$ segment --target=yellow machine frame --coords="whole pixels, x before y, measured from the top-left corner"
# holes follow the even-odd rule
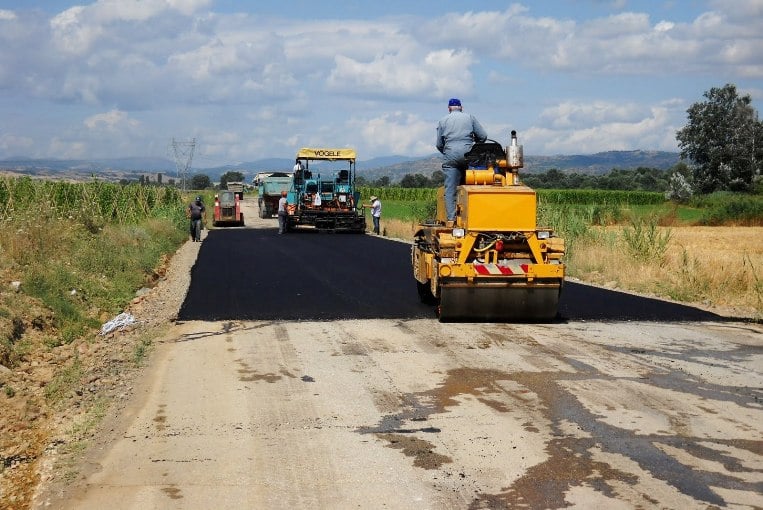
[[[451,226],[445,222],[444,188],[438,191],[437,222],[423,225],[416,235],[412,255],[413,272],[423,300],[427,295],[433,300],[440,300],[440,316],[463,318],[546,318],[555,315],[559,295],[565,274],[565,267],[562,260],[565,250],[564,240],[553,236],[551,229],[537,226],[537,196],[534,190],[520,183],[516,172],[522,163],[509,163],[510,157],[493,161],[486,169],[471,169],[466,172],[465,183],[458,187],[455,223]]]

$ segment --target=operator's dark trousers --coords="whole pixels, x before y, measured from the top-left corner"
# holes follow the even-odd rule
[[[287,228],[287,221],[288,221],[286,212],[278,212],[279,234],[283,234],[286,232]]]
[[[378,216],[372,216],[373,224],[373,232],[378,235],[380,234],[380,217]]]
[[[463,181],[467,167],[467,163],[463,160],[458,161],[447,161],[441,165],[445,178],[444,185],[445,189],[444,198],[447,220],[451,221],[455,220],[456,212],[457,192],[457,188]]]
[[[193,241],[200,241],[201,223],[201,218],[197,219],[190,219],[190,235]],[[198,233],[196,228],[198,223]]]

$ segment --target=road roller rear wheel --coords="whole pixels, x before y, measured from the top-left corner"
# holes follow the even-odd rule
[[[436,303],[436,299],[431,291],[430,282],[423,283],[416,281],[418,294],[421,302],[425,304],[431,305]]]

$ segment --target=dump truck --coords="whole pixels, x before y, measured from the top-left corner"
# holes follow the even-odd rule
[[[304,227],[311,227],[323,231],[357,233],[365,233],[366,221],[360,202],[360,194],[355,187],[356,161],[356,153],[354,149],[346,148],[301,148],[296,155],[300,168],[294,172],[291,186],[287,197],[289,205],[287,224],[288,231]]]
[[[563,259],[565,248],[564,239],[556,236],[551,228],[537,226],[537,193],[520,182],[518,170],[523,167],[523,148],[518,143],[516,131],[512,131],[507,147],[493,140],[475,144],[466,156],[468,165],[463,182],[457,189],[456,219],[451,223],[446,221],[443,187],[438,190],[437,217],[420,224],[414,236],[410,258],[420,300],[435,306],[440,321],[539,321],[555,319],[565,275]]]
[[[292,183],[292,174],[284,172],[262,172],[257,174],[253,180],[253,185],[258,189],[258,205],[260,218],[270,218],[277,213],[278,205],[279,200],[283,191],[289,191]]]
[[[244,193],[244,182],[227,182],[226,186],[228,191],[232,191],[235,192],[240,200],[244,199],[243,195]]]
[[[214,204],[213,226],[244,226],[244,216],[241,207],[239,195],[234,191],[223,190],[216,194]]]

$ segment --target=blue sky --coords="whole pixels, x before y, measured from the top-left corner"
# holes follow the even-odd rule
[[[734,83],[741,94],[749,94],[759,111],[763,90],[763,0],[582,0],[521,2],[486,0],[479,2],[387,0],[382,2],[293,0],[100,0],[92,2],[0,0],[0,159],[15,157],[96,158],[150,156],[171,157],[170,141],[196,139],[195,168],[275,157],[292,158],[301,146],[355,147],[361,160],[388,155],[423,156],[433,154],[436,121],[447,112],[447,98],[458,97],[494,139],[506,143],[511,129],[517,129],[527,155],[586,154],[609,150],[677,150],[675,132],[686,124],[686,109],[711,88]]]

